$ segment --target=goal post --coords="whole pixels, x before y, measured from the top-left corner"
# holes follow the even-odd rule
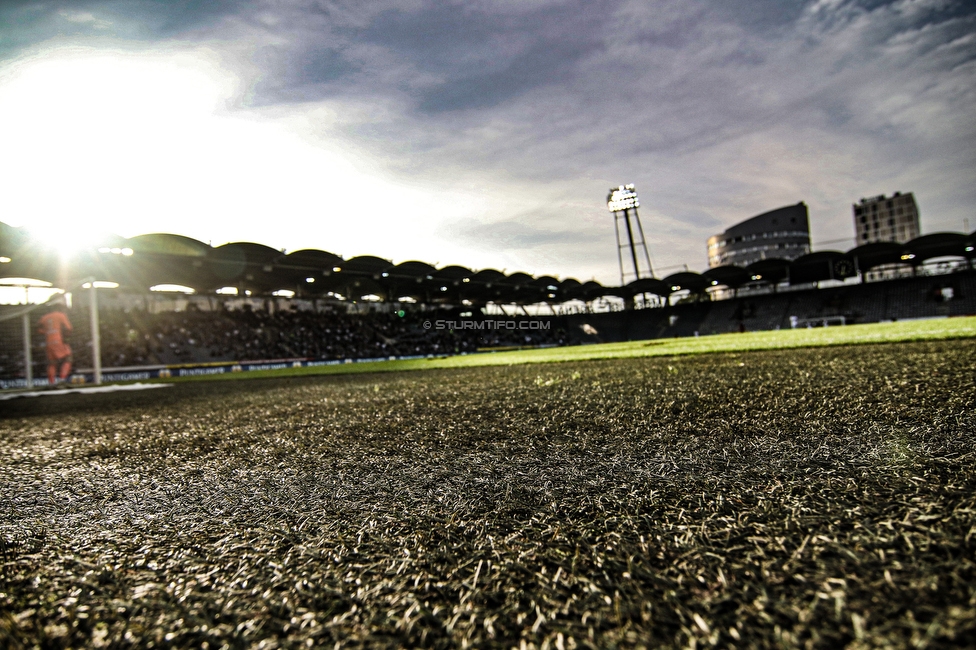
[[[93,380],[96,385],[102,382],[101,342],[97,284],[91,280],[87,280],[50,297],[47,301],[33,304],[7,306],[0,311],[0,389],[11,389],[43,387],[50,385],[44,369],[47,361],[43,352],[44,341],[37,329],[41,314],[53,304],[60,302],[68,307],[69,318],[74,326],[74,338],[76,343],[81,343],[86,349],[73,351],[72,381],[77,377],[79,357],[87,357],[90,349]],[[81,298],[82,305],[72,304],[72,297]],[[83,306],[88,308],[88,319],[83,319]],[[88,332],[84,326],[85,320],[88,320]]]

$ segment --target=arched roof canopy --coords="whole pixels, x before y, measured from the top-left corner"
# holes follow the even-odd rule
[[[11,257],[30,242],[30,238],[24,229],[20,227],[14,227],[0,221],[0,256]]]
[[[380,278],[382,272],[387,271],[394,266],[390,261],[374,256],[364,255],[351,258],[342,264],[340,273],[372,276],[375,278]]]
[[[483,269],[473,274],[469,279],[464,290],[465,297],[474,301],[481,302],[496,300],[505,276],[503,272],[493,269]]]
[[[855,267],[853,261],[847,254],[837,251],[820,251],[801,256],[791,262],[789,272],[790,284],[800,284],[830,280],[842,280],[855,275]]]
[[[127,240],[128,245],[137,254],[145,254],[164,255],[184,257],[207,257],[213,249],[209,245],[198,240],[180,235],[165,233],[153,233],[132,237]]]
[[[507,276],[498,284],[499,292],[496,299],[504,303],[525,304],[538,302],[540,293],[537,287],[532,284],[534,278],[530,275],[522,272],[516,272]]]
[[[589,301],[606,296],[616,296],[617,294],[613,288],[604,287],[604,286],[594,280],[585,282],[580,288],[580,291],[584,300]]]
[[[23,278],[39,280],[57,285],[61,280],[66,280],[64,272],[71,268],[63,264],[57,252],[31,236],[25,228],[13,227],[6,224],[0,224],[0,255],[11,260],[0,264],[0,276],[8,278]]]
[[[501,282],[505,276],[503,272],[493,269],[483,269],[473,274],[470,279],[472,283],[483,284],[491,284]]]
[[[662,281],[669,289],[668,293],[686,289],[694,293],[698,293],[703,292],[709,283],[701,274],[688,271],[683,271],[665,277]]]
[[[187,286],[199,291],[203,291],[213,288],[213,276],[208,259],[214,250],[211,246],[195,239],[179,235],[166,233],[151,233],[132,237],[117,244],[132,250],[132,255],[116,261],[127,268],[124,272],[128,275],[126,282],[119,282],[123,286],[134,286],[144,290],[159,284],[171,284]],[[106,258],[116,258],[115,253],[102,255]]]
[[[56,256],[48,254],[39,254],[28,247],[20,249],[16,252],[7,252],[4,256],[10,258],[10,262],[0,264],[0,278],[26,278],[39,280],[55,284],[59,283],[60,265]]]
[[[667,297],[671,292],[670,287],[665,281],[655,278],[641,278],[631,282],[625,286],[631,297],[640,294],[648,293],[663,297]]]
[[[246,290],[262,292],[285,287],[289,284],[285,279],[275,274],[275,264],[278,259],[285,257],[280,251],[264,245],[248,242],[233,242],[213,249],[209,257],[209,267],[213,275],[212,288],[227,285],[241,286]]]
[[[428,275],[432,280],[436,269],[432,265],[419,261],[407,261],[396,265],[387,271],[391,277],[401,277],[413,280],[419,279],[424,280],[428,279]]]
[[[573,278],[567,278],[558,284],[559,290],[558,292],[559,300],[563,302],[570,300],[582,299],[581,289],[582,285],[579,281]]]
[[[847,255],[855,264],[858,271],[864,273],[878,266],[905,263],[902,257],[907,252],[904,245],[894,242],[875,242],[855,247],[848,251]]]
[[[531,285],[533,281],[533,277],[530,275],[523,272],[515,272],[505,277],[502,283],[509,286],[519,289],[523,287]]]
[[[536,300],[544,302],[557,302],[565,299],[560,296],[560,284],[557,278],[550,276],[541,276],[534,279],[529,283],[531,288],[536,292]]]
[[[466,278],[470,278],[475,274],[472,270],[462,266],[452,265],[437,270],[433,273],[435,280],[451,282],[456,285],[462,282]]]
[[[532,280],[529,284],[541,290],[541,291],[550,292],[558,291],[560,288],[560,282],[557,278],[550,276],[541,276]]]
[[[437,270],[432,274],[436,285],[436,294],[439,300],[459,303],[465,299],[470,282],[470,278],[474,275],[473,271],[464,267],[454,265]]]
[[[407,261],[391,267],[381,272],[379,282],[386,290],[386,294],[393,298],[404,296],[408,296],[426,301],[430,298],[434,283],[433,273],[437,270],[432,266],[421,261]]]
[[[382,283],[382,273],[394,267],[390,261],[378,257],[365,255],[351,258],[334,267],[329,273],[323,284],[329,290],[340,294],[344,297],[358,300],[361,296],[373,294],[388,297],[387,292],[388,287]],[[368,279],[370,283],[364,283]]]
[[[151,260],[135,258],[128,239],[115,235],[107,235],[100,238],[91,246],[73,252],[68,259],[64,261],[64,267],[67,272],[62,279],[70,283],[93,278],[97,281],[113,282],[124,288],[144,290],[148,288],[155,271],[152,267]]]
[[[631,300],[634,296],[633,292],[630,290],[628,286],[624,285],[625,286],[605,287],[601,293],[601,297],[617,297],[627,301]]]
[[[276,273],[288,284],[298,289],[301,293],[313,295],[321,294],[331,290],[330,278],[333,268],[341,265],[343,261],[341,257],[330,252],[314,249],[303,249],[288,254],[281,259],[276,266]]]
[[[279,263],[279,267],[285,270],[292,269],[298,274],[309,272],[331,272],[334,267],[342,264],[343,260],[340,256],[330,252],[316,249],[303,249],[287,254]]]
[[[236,247],[242,251],[248,264],[251,265],[269,265],[274,264],[280,259],[286,257],[285,254],[278,250],[262,244],[250,242],[237,242],[226,244],[215,249],[214,252],[225,250],[231,247]]]
[[[916,238],[906,243],[905,247],[913,257],[911,263],[918,264],[932,258],[941,257],[972,257],[972,251],[965,251],[969,238],[965,235],[960,233],[940,232],[926,235]]]
[[[61,263],[56,254],[39,246],[36,242],[30,241],[16,247],[11,246],[1,254],[11,260],[0,265],[0,276],[7,278],[28,278],[40,280],[54,284],[59,283],[61,272]]]
[[[772,284],[776,284],[786,279],[789,273],[789,261],[777,258],[768,258],[753,263],[747,266],[746,270],[749,276],[749,282],[755,282]]]
[[[722,285],[734,289],[738,288],[751,280],[751,276],[744,268],[733,265],[723,265],[725,266],[713,267],[702,273],[702,277],[706,280],[708,286],[717,286]]]

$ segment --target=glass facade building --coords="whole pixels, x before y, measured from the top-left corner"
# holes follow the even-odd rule
[[[758,215],[731,227],[722,233],[708,239],[708,256],[710,268],[728,265],[747,266],[757,261],[769,258],[792,260],[810,252],[810,242],[808,209],[805,203],[801,202],[795,205],[787,206]]]

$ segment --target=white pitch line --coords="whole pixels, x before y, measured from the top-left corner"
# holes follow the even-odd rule
[[[73,393],[81,394],[96,393],[105,393],[123,391],[140,390],[169,387],[173,385],[168,383],[159,383],[149,384],[135,383],[133,384],[118,384],[99,386],[75,387],[69,387],[43,390],[41,391],[29,391],[9,393],[0,393],[0,401],[24,397],[39,397],[63,395]]]

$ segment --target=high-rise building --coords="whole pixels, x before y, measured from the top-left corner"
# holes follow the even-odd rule
[[[805,203],[801,202],[795,205],[784,207],[758,215],[731,227],[724,232],[708,239],[709,266],[713,268],[725,265],[737,265],[743,267],[760,260],[770,258],[791,260],[810,252],[810,244],[808,210]]]
[[[859,203],[853,205],[853,211],[857,245],[878,242],[895,242],[902,243],[912,240],[920,235],[918,208],[912,193],[895,192],[891,198],[881,195],[871,198],[862,198]]]

